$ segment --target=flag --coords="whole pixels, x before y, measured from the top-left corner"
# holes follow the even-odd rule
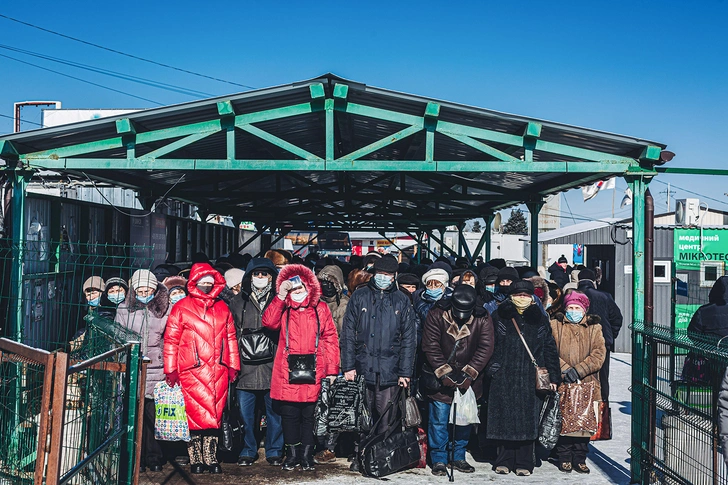
[[[599,181],[589,186],[582,187],[582,191],[583,197],[585,202],[596,196],[599,191],[604,190],[615,189],[616,185],[616,180],[617,179],[613,178],[605,181]]]
[[[621,202],[620,207],[620,208],[624,208],[627,204],[628,205],[632,204],[632,200],[633,194],[630,188],[628,186],[625,191],[625,194]]]

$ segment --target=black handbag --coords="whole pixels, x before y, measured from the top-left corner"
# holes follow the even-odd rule
[[[406,392],[401,393],[401,409],[404,422],[406,428],[418,428],[422,422],[420,411],[415,398],[411,396],[408,389]]]
[[[227,403],[222,415],[221,426],[221,437],[219,447],[222,451],[233,451],[238,445],[243,443],[243,426],[239,418],[239,413],[236,406],[233,401],[232,394],[234,390],[231,385],[228,394]]]
[[[274,358],[275,353],[273,340],[269,337],[264,329],[250,330],[252,329],[243,329],[239,341],[240,354],[241,358],[241,363],[250,365],[254,365],[272,361]]]
[[[397,395],[391,399],[379,419],[372,428],[372,432],[362,441],[358,457],[362,474],[366,476],[380,478],[419,464],[421,454],[417,428],[407,428],[403,419],[396,420],[388,425],[387,430],[380,434],[373,434],[379,423],[392,407],[394,403],[400,401],[402,389],[400,388]]]
[[[365,406],[366,384],[365,379],[363,375],[357,375],[353,381],[348,381],[342,376],[337,377],[330,389],[330,394],[328,418],[328,430],[331,432],[346,432],[353,431],[360,432],[362,424],[361,419],[362,410]]]
[[[421,374],[419,380],[420,387],[428,394],[434,394],[441,391],[443,386],[441,380],[436,376],[434,371],[426,358],[425,358],[421,368]],[[454,357],[461,340],[457,340],[447,360],[446,364],[449,365]]]
[[[317,354],[320,332],[320,320],[317,310],[314,308],[316,314],[317,326],[315,341],[315,350],[313,354],[291,354],[289,351],[289,337],[290,307],[287,312],[286,327],[286,339],[285,354],[286,352],[289,371],[289,384],[316,384],[316,368]]]

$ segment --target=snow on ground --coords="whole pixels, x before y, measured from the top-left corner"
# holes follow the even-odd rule
[[[540,483],[592,485],[613,484],[630,484],[629,457],[631,422],[631,396],[629,390],[631,383],[631,354],[612,354],[610,372],[612,417],[613,421],[613,440],[593,442],[586,462],[592,471],[588,476],[574,472],[569,474],[559,471],[555,465],[544,461],[541,467],[535,469],[531,477],[518,477],[512,473],[507,476],[494,474],[490,463],[476,463],[468,453],[468,460],[477,470],[472,474],[462,474],[455,471],[455,483],[490,483],[507,484]],[[345,459],[339,459],[335,465],[328,466],[342,469],[342,474],[308,481],[305,474],[299,476],[304,480],[297,482],[302,485],[311,484],[324,485],[355,484],[372,483],[372,479],[348,472],[346,468],[348,464]],[[436,477],[431,475],[429,468],[410,470],[386,477],[392,485],[399,484],[416,485],[448,483],[448,477]]]

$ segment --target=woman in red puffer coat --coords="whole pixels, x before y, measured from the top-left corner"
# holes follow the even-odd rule
[[[320,284],[312,271],[303,265],[293,264],[282,267],[276,282],[278,294],[269,305],[262,317],[263,326],[280,332],[279,343],[274,363],[270,394],[271,398],[278,401],[285,441],[288,451],[282,469],[290,471],[300,464],[304,470],[314,470],[313,450],[315,445],[314,430],[314,409],[320,390],[320,381],[326,377],[335,377],[339,372],[339,345],[336,327],[327,304],[320,300],[321,292]],[[288,354],[316,354],[315,384],[296,384],[289,381]],[[303,285],[296,288],[290,279],[298,276]]]
[[[221,468],[216,458],[217,442],[221,420],[227,397],[229,382],[234,380],[240,366],[235,327],[232,316],[226,304],[218,298],[226,283],[222,275],[206,263],[193,264],[187,285],[188,296],[174,305],[167,321],[164,340],[164,370],[169,385],[181,384],[192,440],[187,444],[192,473],[202,473],[208,469],[211,473],[222,473]]]

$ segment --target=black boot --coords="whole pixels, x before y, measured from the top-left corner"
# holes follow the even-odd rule
[[[315,470],[314,453],[314,445],[305,445],[303,449],[303,454],[301,458],[301,466],[304,471],[311,471]]]
[[[302,444],[298,444],[294,445],[287,445],[287,455],[282,465],[282,470],[287,471],[291,471],[295,469],[295,467],[300,465],[302,448]]]

